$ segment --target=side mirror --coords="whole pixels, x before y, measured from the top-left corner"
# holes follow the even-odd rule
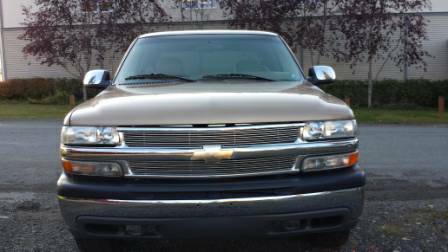
[[[104,89],[108,87],[111,83],[111,81],[110,72],[106,70],[92,70],[88,72],[87,72],[84,78],[83,83],[86,87],[100,89]]]
[[[313,83],[315,85],[321,85],[333,83],[336,79],[336,74],[333,68],[329,66],[314,66],[309,69],[309,81]]]

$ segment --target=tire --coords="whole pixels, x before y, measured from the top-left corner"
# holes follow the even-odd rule
[[[119,242],[114,240],[102,239],[89,239],[75,238],[75,240],[79,250],[82,252],[104,252],[102,251],[109,252],[116,252],[121,251]]]
[[[328,233],[314,234],[313,234],[306,237],[306,241],[312,244],[313,246],[327,248],[337,248],[341,247],[347,243],[350,237],[350,230],[346,230],[342,231]]]

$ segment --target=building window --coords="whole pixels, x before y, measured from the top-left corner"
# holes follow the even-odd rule
[[[81,3],[81,10],[84,12],[112,12],[114,7],[113,0],[83,0]]]
[[[217,8],[217,1],[215,0],[182,0],[182,8],[187,9],[213,9]]]

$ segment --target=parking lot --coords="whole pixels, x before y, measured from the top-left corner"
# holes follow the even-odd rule
[[[360,223],[352,233],[350,242],[343,247],[343,251],[448,251],[448,126],[438,126],[360,125],[360,130],[362,166],[366,169],[368,176],[365,210]],[[0,250],[9,251],[76,251],[76,247],[59,214],[55,193],[57,179],[60,173],[58,152],[60,121],[0,121],[0,212]],[[305,240],[221,241],[204,241],[170,241],[134,243],[130,242],[121,245],[129,251],[275,251],[328,250],[328,248],[314,247]]]

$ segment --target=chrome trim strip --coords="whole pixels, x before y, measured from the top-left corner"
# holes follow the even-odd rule
[[[125,131],[149,131],[172,132],[193,132],[216,131],[223,131],[246,130],[255,129],[278,128],[302,127],[306,124],[304,123],[291,123],[289,124],[273,124],[253,125],[245,126],[223,127],[205,127],[201,128],[185,127],[151,127],[147,128],[143,127],[142,128],[138,127],[119,127],[116,129],[120,132]]]
[[[179,175],[175,174],[171,175],[139,175],[133,174],[131,169],[127,165],[125,168],[125,177],[132,178],[144,178],[175,179],[201,179],[208,178],[206,179],[215,178],[239,178],[259,176],[278,175],[288,175],[299,174],[301,171],[295,167],[297,167],[297,162],[295,162],[290,170],[283,170],[263,172],[254,172],[238,173],[222,175],[205,174],[203,175]]]
[[[90,160],[120,160],[124,158],[129,159],[136,159],[179,160],[183,160],[190,161],[194,154],[204,149],[187,149],[165,148],[133,148],[122,146],[110,148],[94,147],[79,147],[61,146],[61,156],[70,159],[84,158]],[[348,153],[357,149],[359,141],[358,139],[318,142],[309,142],[286,144],[261,145],[242,148],[233,148],[233,154],[232,159],[239,159],[283,155],[309,155],[338,153]]]
[[[115,204],[138,205],[158,205],[162,204],[171,205],[189,205],[194,204],[198,205],[221,204],[241,203],[264,202],[269,201],[273,202],[285,200],[298,199],[311,197],[315,197],[334,194],[349,192],[361,191],[364,189],[360,187],[356,188],[342,190],[311,193],[280,196],[261,197],[239,198],[220,199],[204,200],[128,200],[106,199],[87,199],[71,198],[58,195],[58,199],[62,201],[74,202],[81,203],[108,204]]]

